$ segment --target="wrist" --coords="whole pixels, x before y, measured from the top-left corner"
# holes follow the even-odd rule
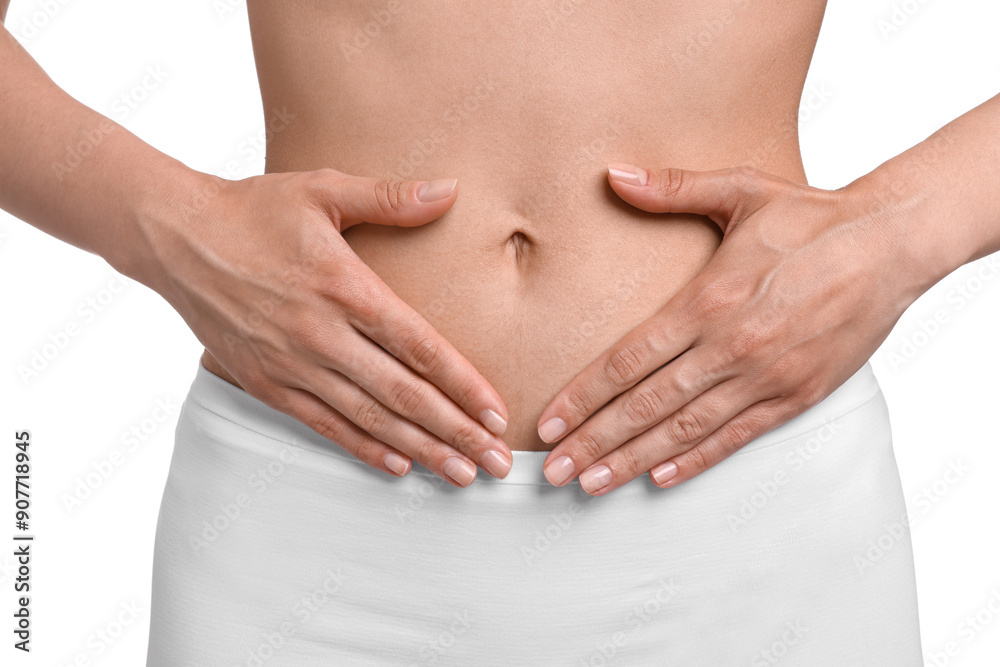
[[[948,215],[938,210],[940,201],[933,192],[923,188],[917,179],[912,179],[895,169],[887,169],[889,162],[841,189],[862,221],[873,230],[891,273],[893,283],[905,305],[911,303],[947,275],[970,259],[956,236],[947,229]]]
[[[210,200],[220,187],[222,179],[190,168],[169,156],[164,155],[146,171],[147,178],[130,192],[128,241],[119,244],[119,251],[104,256],[116,270],[144,284],[162,295],[167,286],[168,270],[171,264],[168,240],[175,237],[197,219],[199,211],[207,207]]]

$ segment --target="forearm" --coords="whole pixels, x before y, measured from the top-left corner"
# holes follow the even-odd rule
[[[872,204],[877,217],[886,223],[885,227],[918,292],[924,291],[952,271],[966,263],[1000,250],[1000,99],[998,95],[956,119],[913,148],[888,161],[847,187]]]
[[[52,236],[105,258],[113,267],[130,276],[148,260],[149,250],[141,226],[148,220],[170,214],[164,209],[185,204],[204,176],[145,143],[124,128],[77,101],[60,89],[6,30],[0,26],[0,168],[0,207]]]

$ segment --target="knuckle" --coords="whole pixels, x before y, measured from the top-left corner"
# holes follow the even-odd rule
[[[381,457],[379,456],[381,448],[374,440],[368,437],[362,437],[355,445],[352,452],[356,458],[381,469]]]
[[[704,451],[699,446],[691,449],[684,455],[686,460],[686,467],[690,467],[697,471],[703,471],[710,467],[710,466]]]
[[[323,348],[326,341],[323,329],[315,319],[307,317],[301,317],[288,320],[286,325],[287,337],[296,350],[316,351]]]
[[[765,192],[766,179],[765,172],[751,166],[741,165],[730,169],[731,176],[739,186],[741,191],[752,197],[759,196]]]
[[[635,345],[627,345],[612,352],[608,360],[606,368],[606,375],[615,388],[629,386],[639,379],[645,361],[648,356],[648,352]]]
[[[411,458],[413,462],[421,465],[430,470],[440,470],[443,462],[439,457],[435,457],[435,453],[442,443],[432,436],[426,436],[406,441],[405,445],[400,445],[400,451]]]
[[[418,335],[410,340],[407,350],[409,358],[408,362],[411,367],[419,373],[426,376],[435,372],[441,363],[441,346],[437,340],[428,336]]]
[[[461,406],[471,405],[477,393],[478,388],[475,382],[471,380],[460,381],[449,393],[455,403]]]
[[[239,379],[240,386],[250,395],[266,403],[272,404],[276,397],[277,387],[261,370],[251,370],[245,372]]]
[[[429,469],[440,468],[440,464],[435,464],[433,455],[435,450],[441,443],[432,436],[427,436],[406,442],[405,447],[405,451],[400,449],[415,462]]]
[[[321,184],[337,184],[342,182],[349,176],[331,167],[321,167],[311,172],[307,172],[315,181]]]
[[[766,332],[762,328],[752,324],[747,324],[738,327],[730,338],[728,345],[728,352],[729,356],[733,361],[745,358],[751,356],[761,348],[763,343],[766,338]]]
[[[373,400],[362,400],[355,405],[352,421],[363,430],[372,433],[378,433],[383,432],[387,422],[388,414],[385,408],[377,402]]]
[[[404,185],[398,181],[382,180],[377,180],[373,186],[373,190],[374,198],[376,202],[383,214],[391,214],[397,212],[403,207],[404,197]]]
[[[642,472],[643,465],[638,452],[631,448],[621,448],[615,452],[615,462],[611,467],[616,471],[619,482],[624,481],[620,478],[631,478]]]
[[[736,302],[736,296],[729,290],[714,286],[699,291],[692,299],[691,306],[697,319],[706,319],[721,315],[726,315]]]
[[[672,389],[677,397],[690,399],[700,393],[701,383],[692,373],[680,371],[674,373],[669,380]]]
[[[589,392],[576,386],[565,396],[565,401],[571,413],[579,416],[591,414],[595,401]]]
[[[759,177],[759,173],[757,169],[748,165],[739,165],[729,169],[730,174],[737,179],[739,179],[748,182]]]
[[[481,437],[479,429],[475,424],[464,421],[454,432],[451,439],[451,444],[457,449],[467,454],[473,453],[481,443]]]
[[[328,285],[325,295],[346,310],[359,321],[371,327],[381,327],[384,309],[380,300],[374,292],[361,286],[358,280],[353,281],[339,281],[335,284]]]
[[[335,202],[345,181],[349,176],[332,168],[325,167],[300,174],[303,180],[297,182],[309,196],[315,200]]]
[[[319,434],[333,441],[338,441],[344,432],[344,426],[342,418],[337,414],[329,410],[323,410],[312,418],[309,422],[310,427]]]
[[[752,424],[747,420],[743,419],[741,420],[733,420],[726,426],[724,432],[721,436],[721,441],[724,448],[727,452],[734,452],[749,442],[753,435]]]
[[[667,420],[667,425],[672,439],[679,444],[684,445],[689,445],[693,444],[702,438],[705,433],[704,423],[693,410],[683,408],[679,410]]]
[[[414,415],[426,401],[426,393],[425,386],[417,381],[407,380],[394,385],[390,392],[391,398],[391,406],[394,411],[403,415]]]
[[[823,386],[819,379],[815,378],[811,378],[804,381],[796,394],[796,400],[793,406],[798,410],[804,410],[810,408],[821,400],[824,396]]]
[[[575,454],[574,458],[579,461],[586,460],[595,460],[603,456],[604,452],[603,446],[592,434],[587,431],[582,431],[575,435],[573,441],[573,447]]]
[[[683,170],[671,167],[661,170],[657,182],[658,184],[657,191],[660,196],[670,199],[678,196],[686,185],[686,180]]]
[[[650,389],[638,389],[633,391],[628,395],[623,404],[623,410],[628,421],[633,424],[640,425],[648,424],[656,420],[663,408],[663,401],[655,391]]]

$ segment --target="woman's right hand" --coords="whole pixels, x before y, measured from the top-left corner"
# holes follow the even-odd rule
[[[369,465],[395,475],[407,474],[412,459],[456,486],[467,486],[475,479],[477,463],[495,477],[507,476],[513,456],[501,438],[508,416],[501,398],[485,378],[417,312],[398,297],[351,249],[340,233],[361,222],[398,226],[418,226],[438,218],[454,204],[456,181],[390,181],[352,176],[330,169],[305,172],[271,173],[232,182],[203,174],[204,189],[194,193],[184,216],[163,213],[141,225],[144,263],[128,272],[163,296],[176,309],[214,358],[249,394],[300,421]]]

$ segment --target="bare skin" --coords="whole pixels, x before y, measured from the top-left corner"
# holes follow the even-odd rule
[[[992,99],[894,160],[836,192],[807,187],[795,130],[799,98],[822,16],[822,1],[769,5],[739,1],[619,3],[427,3],[269,3],[251,0],[248,5],[270,141],[265,175],[230,183],[189,169],[66,96],[4,30],[0,35],[0,125],[0,206],[59,238],[105,258],[114,268],[150,286],[172,304],[205,345],[205,367],[313,428],[363,461],[390,474],[404,474],[415,460],[459,487],[472,483],[476,464],[503,477],[511,449],[552,450],[545,473],[555,485],[579,479],[589,493],[603,494],[648,471],[664,487],[692,478],[753,438],[815,404],[864,363],[909,303],[953,268],[1000,249],[1000,210],[993,167],[1000,152],[1000,102]],[[102,140],[71,170],[52,169],[74,145],[100,128]],[[442,197],[427,203],[416,198],[423,180],[448,178]],[[645,166],[645,179],[607,167],[610,162]]]
[[[725,0],[706,3],[647,3],[641,11],[623,12],[619,3],[587,3],[555,21],[547,3],[402,3],[398,9],[384,3],[249,2],[248,7],[264,108],[276,128],[267,149],[267,172],[302,171],[330,167],[342,172],[373,177],[459,178],[461,193],[447,213],[433,223],[409,229],[359,224],[342,235],[356,254],[407,303],[413,306],[489,380],[510,412],[504,440],[511,449],[552,449],[536,432],[543,408],[583,367],[633,327],[649,317],[704,266],[720,243],[719,229],[703,215],[652,216],[623,203],[605,183],[606,163],[613,160],[668,162],[703,169],[750,163],[800,183],[805,181],[795,130],[801,89],[822,14],[821,2],[798,3],[794,9],[765,9]],[[728,10],[732,16],[713,37],[710,59],[702,46],[687,54],[690,38]],[[235,381],[206,351],[205,366],[230,381]],[[379,32],[366,42],[357,36],[371,20]],[[488,28],[490,39],[455,39],[456,35],[477,35]],[[649,131],[649,115],[655,114],[664,130]]]

